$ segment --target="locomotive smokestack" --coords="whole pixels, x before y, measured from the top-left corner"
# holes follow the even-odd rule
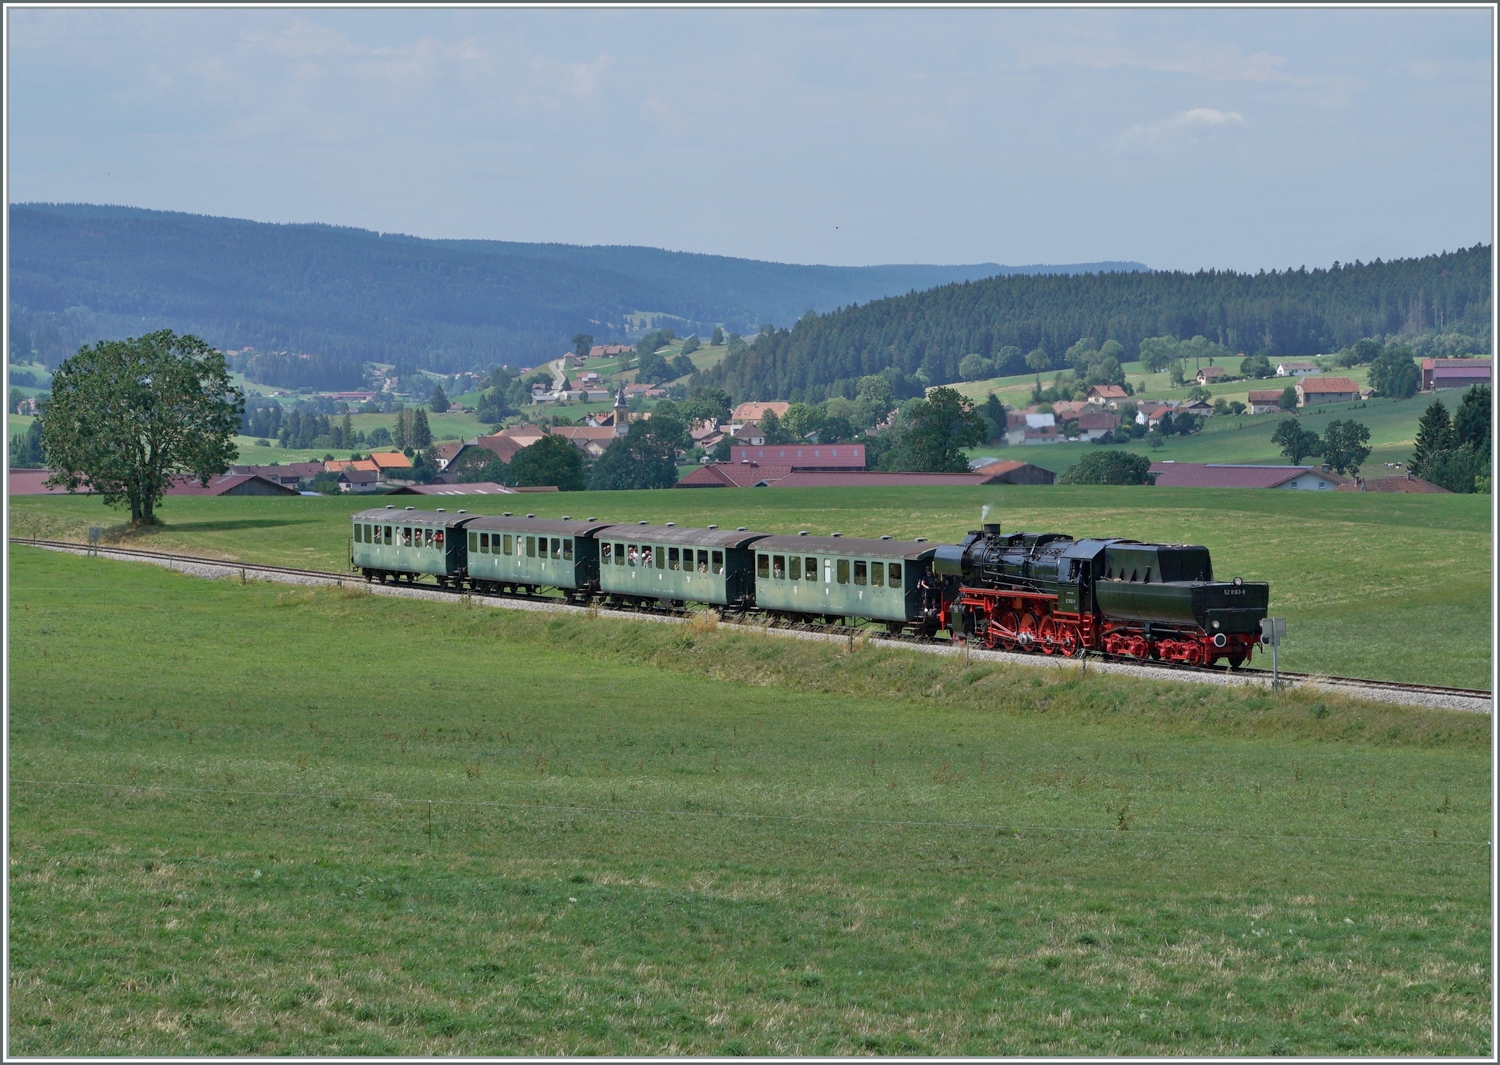
[[[982,507],[981,514],[981,526],[985,534],[990,535],[998,535],[1000,532],[1000,522],[992,523],[988,522],[988,516],[992,508],[992,504],[987,504]]]

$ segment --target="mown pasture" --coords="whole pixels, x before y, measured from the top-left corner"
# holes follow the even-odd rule
[[[983,504],[1004,527],[1209,545],[1218,576],[1270,581],[1273,611],[1290,619],[1282,665],[1293,670],[1483,688],[1490,687],[1490,497],[1058,486],[1003,486],[977,489],[716,489],[605,493],[533,493],[495,497],[392,497],[391,504],[559,516],[746,527],[775,534],[807,529],[814,535],[925,537],[951,542],[977,526]],[[182,499],[169,497],[160,512],[166,527],[127,538],[139,546],[328,570],[347,567],[350,512],[386,503],[384,497]],[[94,497],[13,497],[11,534],[85,540],[88,527],[120,520]]]
[[[16,1055],[155,1054],[1469,1054],[1490,1054],[1489,718],[1310,697],[973,664],[874,645],[803,644],[725,628],[568,617],[173,575],[156,567],[11,548],[9,1052]]]

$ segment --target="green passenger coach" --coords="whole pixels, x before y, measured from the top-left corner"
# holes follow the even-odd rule
[[[432,575],[440,586],[460,586],[463,580],[466,562],[462,527],[473,518],[462,511],[452,515],[441,509],[430,512],[387,507],[362,511],[353,515],[350,564],[367,578],[384,582],[388,579],[413,581],[422,575]]]
[[[723,607],[752,608],[756,589],[753,554],[746,546],[766,535],[741,529],[731,531],[708,528],[679,528],[673,523],[657,526],[642,523],[636,526],[616,525],[600,533],[599,578],[600,590],[619,603],[642,605],[659,602],[674,605],[697,602]]]
[[[611,525],[595,521],[555,520],[505,516],[476,518],[466,525],[468,576],[472,587],[479,591],[535,593],[538,588],[556,588],[573,598],[585,597],[599,586],[599,544],[596,536]]]
[[[922,621],[930,605],[924,594],[936,545],[924,542],[800,536],[770,536],[754,543],[756,570],[756,602],[760,608],[777,614],[819,616],[830,619],[865,618],[885,622],[893,632]]]

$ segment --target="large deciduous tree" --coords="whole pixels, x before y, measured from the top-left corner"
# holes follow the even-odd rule
[[[1318,455],[1324,445],[1317,433],[1304,428],[1294,418],[1285,418],[1279,424],[1271,438],[1271,442],[1279,446],[1283,455],[1294,465],[1299,465],[1303,458]]]
[[[155,523],[154,511],[175,475],[189,474],[206,486],[210,478],[226,471],[237,455],[234,439],[241,422],[244,396],[233,387],[224,356],[197,337],[162,330],[138,338],[102,342],[81,349],[58,368],[43,423],[44,447],[54,473],[47,484],[72,490],[87,486],[100,493],[108,506],[129,505],[133,525]]]
[[[1368,444],[1371,432],[1364,424],[1351,419],[1346,421],[1338,420],[1330,421],[1324,432],[1322,457],[1327,465],[1340,474],[1357,475],[1361,466],[1369,456],[1371,450]]]
[[[968,472],[968,459],[964,449],[983,443],[990,426],[979,413],[971,409],[965,398],[953,389],[938,386],[923,399],[913,400],[904,407],[899,444],[891,451],[886,467],[897,470],[919,472]]]
[[[563,436],[549,434],[517,453],[509,466],[518,486],[555,486],[561,491],[582,491],[585,487],[585,464],[583,454],[577,446]]]
[[[649,420],[633,422],[625,436],[616,438],[592,466],[588,483],[589,490],[615,490],[671,487],[677,481],[676,452],[689,444],[685,425],[681,421],[662,413],[659,408]]]

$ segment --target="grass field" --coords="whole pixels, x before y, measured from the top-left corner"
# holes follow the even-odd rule
[[[10,1054],[162,1054],[1489,1054],[1489,725],[1487,717],[1026,669],[992,669],[875,646],[802,645],[724,629],[536,615],[172,575],[154,567],[12,550],[10,617]]]
[[[521,497],[472,497],[414,504],[492,514],[507,510],[628,522],[639,520],[734,527],[777,533],[807,529],[815,535],[926,537],[950,543],[977,525],[981,506],[991,503],[1004,527],[1159,541],[1204,543],[1212,549],[1216,576],[1270,581],[1272,612],[1288,618],[1289,636],[1281,660],[1287,669],[1485,688],[1490,687],[1490,497],[1053,486],[1002,486],[977,489],[767,489],[538,494]],[[378,503],[373,498],[169,498],[160,512],[167,527],[132,539],[140,545],[246,560],[334,570],[347,566],[348,514]],[[88,527],[120,520],[95,498],[13,497],[12,534],[83,540]]]

